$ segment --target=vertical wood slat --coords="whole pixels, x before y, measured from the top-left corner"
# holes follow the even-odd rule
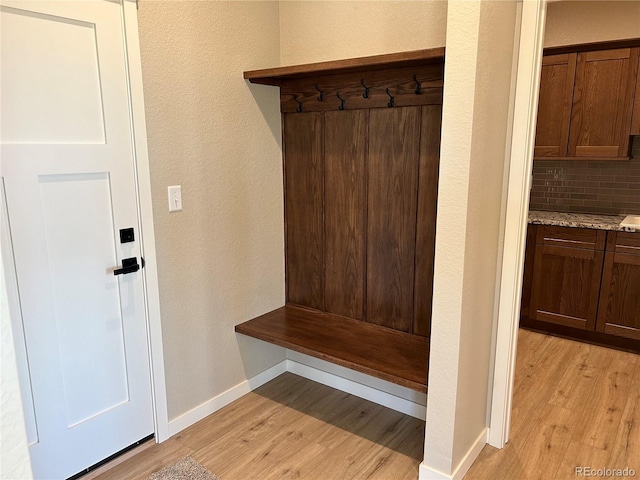
[[[367,180],[368,197],[367,220],[367,260],[366,303],[367,321],[410,333],[412,327],[417,195],[417,163],[420,152],[420,131],[421,107],[404,107],[389,109],[375,109],[370,111],[369,134],[369,160]]]
[[[285,183],[286,247],[287,302],[320,310],[324,308],[324,295],[323,186],[323,120],[322,113],[283,114],[283,140]]]
[[[359,320],[363,319],[364,299],[365,247],[366,175],[367,132],[369,114],[368,110],[341,111],[325,112],[324,146],[325,150],[325,178],[324,182],[325,200],[325,311]]]
[[[437,196],[439,165],[439,157],[441,130],[441,105],[422,106],[419,175],[416,238],[414,300],[414,311],[412,333],[428,337],[430,334],[433,287],[433,274],[435,250],[435,239]]]

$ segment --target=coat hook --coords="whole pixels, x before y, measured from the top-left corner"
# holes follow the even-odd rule
[[[340,110],[344,110],[345,108],[345,100],[341,97],[339,92],[337,92],[336,95],[337,97],[340,101],[341,102],[338,108]]]
[[[422,93],[422,89],[421,84],[417,79],[417,77],[415,73],[413,76],[413,80],[416,82],[417,86],[415,92],[416,95],[420,95]]]
[[[324,91],[322,91],[319,89],[317,84],[316,83],[315,88],[319,93],[318,99],[317,100],[321,102],[324,100]]]
[[[389,97],[390,98],[388,103],[387,106],[391,108],[392,107],[394,107],[394,98],[390,93],[388,88],[386,88],[386,93]]]
[[[361,85],[363,86],[365,90],[362,96],[366,99],[367,98],[369,98],[369,87],[368,87],[364,84],[364,80],[362,78],[361,81]]]
[[[298,105],[296,111],[296,112],[300,113],[304,111],[303,110],[302,102],[298,100],[298,96],[297,95],[293,95],[293,99]]]

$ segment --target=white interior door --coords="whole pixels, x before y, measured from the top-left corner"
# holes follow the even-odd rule
[[[140,238],[122,7],[116,0],[56,1],[0,0],[1,41],[0,58],[0,190],[3,206],[3,251],[15,283],[12,321],[17,323],[19,359],[23,358],[22,385],[34,475],[38,478],[66,478],[153,433],[153,422],[147,332],[141,271],[114,276],[123,259],[136,257],[140,263]],[[122,243],[119,230],[133,227],[135,240]]]

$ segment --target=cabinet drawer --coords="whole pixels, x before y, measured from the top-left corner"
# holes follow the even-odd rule
[[[601,230],[568,227],[552,226],[542,226],[537,229],[536,243],[551,247],[551,246],[577,248],[592,250],[604,250],[605,244],[606,232]]]
[[[608,232],[606,250],[620,253],[636,255],[640,255],[640,232]]]
[[[623,245],[615,251],[607,251],[605,259],[600,292],[596,330],[600,332],[628,338],[640,341],[640,254],[634,254],[624,253],[619,251],[629,247]]]

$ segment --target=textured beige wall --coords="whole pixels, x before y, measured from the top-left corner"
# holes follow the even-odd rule
[[[234,325],[284,304],[283,207],[279,100],[277,88],[249,85],[241,78],[244,70],[279,64],[279,24],[278,3],[269,1],[139,1],[139,24],[159,279],[169,416],[171,420],[284,359],[284,350],[234,334]],[[167,191],[168,185],[183,185],[183,212],[168,213]]]
[[[640,38],[640,0],[628,0],[626,1],[564,1],[548,3],[547,17],[544,43],[546,47],[629,38]]]
[[[296,1],[283,0],[280,5],[280,29],[281,61],[282,65],[290,65],[406,51],[445,46],[447,2],[443,0],[403,1],[320,1],[311,0]]]
[[[490,386],[495,293],[500,250],[501,214],[504,206],[503,181],[509,132],[509,114],[512,101],[514,46],[515,30],[519,28],[516,2],[451,0],[448,7],[447,43],[438,208],[431,342],[424,468],[451,475],[486,427],[488,390]]]

